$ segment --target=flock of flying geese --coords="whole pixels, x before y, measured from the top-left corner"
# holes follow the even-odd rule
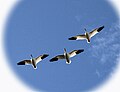
[[[70,64],[71,62],[70,58],[75,56],[80,53],[84,51],[84,49],[76,50],[74,50],[69,53],[68,54],[65,48],[64,49],[64,54],[62,55],[58,55],[54,57],[51,59],[50,58],[50,62],[58,61],[60,59],[65,59],[66,60],[66,64]],[[104,26],[97,28],[91,31],[92,32],[87,32],[86,28],[85,30],[84,28],[85,33],[86,34],[80,35],[75,36],[67,39],[71,40],[87,40],[88,43],[90,43],[90,39],[95,35],[101,31],[104,27]],[[32,55],[31,54],[31,59],[29,60],[24,60],[17,63],[17,65],[32,65],[35,70],[37,68],[37,64],[45,58],[49,56],[48,54],[44,54],[42,55],[41,55],[35,58],[34,59]]]

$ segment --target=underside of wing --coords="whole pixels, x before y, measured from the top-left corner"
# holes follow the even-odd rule
[[[17,65],[26,65],[31,64],[31,61],[29,60],[24,60],[22,61],[17,63]]]
[[[97,28],[92,31],[89,33],[91,39],[91,37],[92,37],[101,31],[104,27],[104,26]]]
[[[48,56],[50,56],[48,54],[45,54],[41,55],[36,58],[35,57],[36,63],[36,64],[41,61]]]
[[[49,61],[51,62],[58,61],[60,59],[65,59],[65,56],[63,55],[59,55],[57,56],[56,56]]]
[[[86,36],[84,35],[79,35],[69,38],[69,40],[82,40],[86,39]]]
[[[73,57],[78,54],[84,51],[84,49],[79,49],[81,50],[74,50],[71,52],[69,54],[70,57]]]

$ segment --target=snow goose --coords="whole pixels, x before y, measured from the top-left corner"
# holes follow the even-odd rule
[[[60,59],[65,59],[66,60],[66,64],[70,64],[71,62],[70,58],[75,56],[80,53],[84,51],[84,49],[76,50],[74,50],[69,53],[68,54],[65,48],[64,49],[64,54],[62,55],[58,55],[51,59],[50,62],[58,61]]]
[[[69,38],[69,40],[82,40],[86,39],[88,43],[90,43],[90,39],[95,35],[101,31],[104,27],[104,26],[97,28],[90,32],[86,32],[88,31],[85,29],[83,30],[85,30],[85,34],[83,35],[79,35]]]
[[[30,65],[31,64],[35,70],[36,68],[37,70],[37,63],[38,63],[48,56],[50,56],[48,54],[44,54],[42,55],[41,55],[35,58],[34,59],[32,55],[31,54],[31,59],[29,60],[24,60],[17,63],[17,65]]]

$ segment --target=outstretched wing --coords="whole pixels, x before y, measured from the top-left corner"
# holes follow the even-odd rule
[[[86,36],[84,35],[79,35],[69,38],[69,40],[82,40],[86,39]]]
[[[81,50],[74,50],[69,53],[69,56],[72,57],[73,57],[78,54],[84,51],[84,49],[79,49]]]
[[[63,55],[59,55],[57,56],[56,56],[49,61],[51,62],[58,61],[60,59],[65,59],[65,56]]]
[[[29,60],[24,60],[19,62],[18,61],[17,65],[27,65],[31,64],[31,61]]]
[[[35,57],[36,64],[41,61],[48,56],[50,56],[48,54],[44,54],[42,55],[41,55],[36,58]]]
[[[91,39],[91,37],[92,37],[101,31],[104,27],[104,26],[97,28],[92,31],[89,33]]]

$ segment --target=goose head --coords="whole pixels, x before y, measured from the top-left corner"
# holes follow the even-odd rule
[[[85,35],[88,34],[87,30],[88,29],[84,28]]]
[[[84,29],[85,33],[87,33],[87,29],[85,27]]]
[[[32,54],[30,55],[33,60],[33,55]]]
[[[64,53],[67,53],[66,48],[64,48]]]

